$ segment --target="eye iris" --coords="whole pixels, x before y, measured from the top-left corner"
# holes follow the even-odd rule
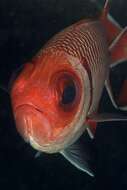
[[[73,102],[75,98],[76,94],[76,92],[75,85],[73,84],[66,86],[64,89],[62,96],[62,104],[69,104]]]

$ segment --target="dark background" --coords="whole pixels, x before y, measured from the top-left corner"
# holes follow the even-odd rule
[[[38,158],[34,158],[36,151],[26,144],[25,143],[16,131],[11,108],[9,95],[4,91],[0,89],[0,190],[16,189],[17,190],[31,190],[35,189],[39,190],[60,189],[87,190],[102,189],[127,189],[127,123],[123,122],[114,122],[98,125],[94,143],[95,148],[97,155],[95,162],[96,166],[95,178],[91,178],[86,174],[76,169],[72,166],[60,155],[49,155],[43,154]],[[21,65],[28,61],[34,56],[47,40],[57,32],[67,26],[85,17],[95,17],[100,12],[96,5],[102,6],[104,2],[98,0],[96,4],[92,1],[84,0],[0,0],[0,86],[7,89],[11,87],[11,76]],[[125,0],[112,0],[110,12],[117,21],[124,27],[127,22],[127,4]],[[121,82],[125,77],[127,69],[127,66],[123,66],[112,69],[112,82],[114,85],[114,90],[117,92],[120,88]],[[104,89],[103,96],[100,107],[103,111],[112,112],[116,112],[113,108],[107,95]]]

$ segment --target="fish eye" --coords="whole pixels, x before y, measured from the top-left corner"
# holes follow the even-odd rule
[[[56,74],[52,77],[51,84],[52,88],[55,96],[54,97],[56,96],[57,102],[60,109],[66,112],[67,111],[73,110],[74,111],[77,107],[78,103],[79,105],[81,94],[81,85],[80,81],[75,73],[66,71],[60,71],[62,72],[54,73]]]
[[[73,82],[72,84],[70,84],[66,86],[65,87],[62,94],[62,104],[65,105],[72,103],[73,103],[74,99],[75,101],[76,93],[76,88]]]

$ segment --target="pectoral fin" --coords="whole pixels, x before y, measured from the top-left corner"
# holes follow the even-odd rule
[[[88,174],[93,177],[94,176],[93,167],[94,169],[93,164],[94,166],[93,162],[95,161],[94,156],[94,151],[92,151],[92,145],[90,140],[88,140],[88,138],[90,139],[87,134],[86,133],[84,137],[84,133],[83,136],[76,142],[72,145],[70,146],[66,149],[61,152],[62,155],[73,165],[80,170],[87,173]],[[87,137],[85,136],[87,135]]]
[[[91,119],[92,119],[97,122],[102,122],[117,121],[127,121],[127,116],[125,115],[120,114],[106,113],[101,113],[99,114],[93,114],[88,117]]]

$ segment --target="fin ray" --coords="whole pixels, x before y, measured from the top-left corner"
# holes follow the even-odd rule
[[[110,66],[111,68],[117,65],[122,62],[127,60],[127,27],[125,27],[116,38],[110,46],[109,48],[110,54],[111,52],[112,64]]]
[[[123,106],[119,106],[117,101],[115,99],[111,85],[109,77],[108,77],[105,83],[106,91],[107,89],[108,94],[113,106],[117,109],[123,111],[127,111],[127,105]]]
[[[117,121],[127,121],[127,116],[121,114],[107,113],[101,113],[99,114],[94,114],[89,116],[90,118],[91,119],[92,119],[97,122],[102,122]]]
[[[95,135],[97,124],[97,122],[93,121],[95,120],[88,119],[85,121],[85,125],[87,125],[86,129],[88,133],[90,138],[93,139]]]
[[[41,156],[42,152],[38,151],[37,151],[34,157],[37,158]]]
[[[117,37],[120,32],[121,32],[122,28],[109,13],[109,8],[110,8],[109,4],[109,0],[106,0],[105,3],[102,14],[100,19],[105,29],[107,37],[109,43],[110,45],[112,41]]]
[[[88,136],[88,134],[86,138],[85,134],[86,136],[86,133],[82,135],[83,136],[79,138],[77,142],[76,142],[66,149],[60,152],[70,163],[80,170],[87,173],[88,174],[93,177],[94,177],[94,173],[92,169],[93,167],[93,160],[94,162],[93,152],[91,150],[91,140],[89,143],[87,140]]]

